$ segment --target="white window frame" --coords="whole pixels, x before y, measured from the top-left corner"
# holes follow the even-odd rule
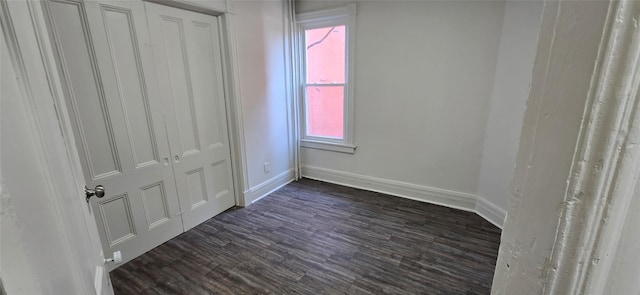
[[[298,53],[300,69],[298,73],[300,100],[300,146],[302,147],[333,151],[354,154],[356,147],[354,143],[354,89],[353,85],[354,77],[353,64],[354,60],[355,26],[356,4],[353,3],[348,5],[334,8],[311,11],[297,14],[296,19],[298,30]],[[346,28],[345,53],[345,84],[307,84],[306,77],[306,69],[305,30],[334,26],[342,26],[343,24]],[[307,87],[312,85],[325,86],[344,86],[343,133],[343,138],[339,139],[323,137],[311,136],[307,134],[307,124],[306,91]]]

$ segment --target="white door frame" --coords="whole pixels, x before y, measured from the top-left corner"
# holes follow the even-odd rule
[[[245,193],[249,188],[248,172],[244,128],[244,121],[241,100],[239,70],[237,54],[237,43],[235,35],[235,14],[227,12],[221,15],[219,19],[222,51],[223,75],[224,91],[227,113],[229,141],[230,143],[233,180],[236,196],[236,206],[244,206],[248,205],[246,201]]]
[[[636,23],[640,13],[640,2],[634,0],[612,1],[596,1],[546,0],[537,52],[513,184],[514,191],[501,239],[501,244],[491,294],[636,294],[640,285],[637,265],[615,271],[620,261],[637,262],[637,249],[626,253],[617,251],[622,247],[636,246],[640,241],[637,225],[625,226],[629,217],[638,212],[630,204],[640,204],[637,189],[640,185],[640,63],[640,29]]]
[[[595,68],[593,72],[582,126],[568,184],[568,189],[559,224],[550,262],[551,267],[548,271],[548,286],[544,291],[549,294],[624,294],[628,292],[638,292],[637,288],[612,293],[605,291],[612,276],[622,275],[611,272],[618,247],[624,236],[637,235],[637,227],[625,228],[628,232],[623,232],[623,226],[628,214],[638,214],[629,206],[638,195],[634,195],[636,186],[640,180],[640,86],[640,31],[637,26],[637,19],[640,14],[640,1],[610,1]],[[624,274],[627,286],[632,279],[638,287],[637,274]]]

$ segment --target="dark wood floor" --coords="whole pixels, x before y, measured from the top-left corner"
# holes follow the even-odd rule
[[[366,191],[304,179],[286,186],[248,208],[227,211],[152,250],[110,273],[116,294],[384,294],[489,294],[499,244],[500,230],[473,213],[443,207]]]

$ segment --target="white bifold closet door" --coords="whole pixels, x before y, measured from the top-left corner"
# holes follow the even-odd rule
[[[157,5],[148,5],[140,1],[103,1],[49,0],[47,5],[51,19],[51,31],[56,44],[69,112],[72,119],[75,142],[80,155],[87,186],[104,185],[107,195],[101,199],[93,197],[90,202],[98,227],[105,255],[110,256],[113,251],[121,251],[125,262],[130,260],[223,211],[235,204],[230,161],[230,153],[223,91],[221,60],[217,18]],[[149,22],[153,28],[150,36]]]

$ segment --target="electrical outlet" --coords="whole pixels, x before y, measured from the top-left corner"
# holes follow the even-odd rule
[[[269,162],[265,162],[264,165],[264,173],[270,173],[270,164]]]

